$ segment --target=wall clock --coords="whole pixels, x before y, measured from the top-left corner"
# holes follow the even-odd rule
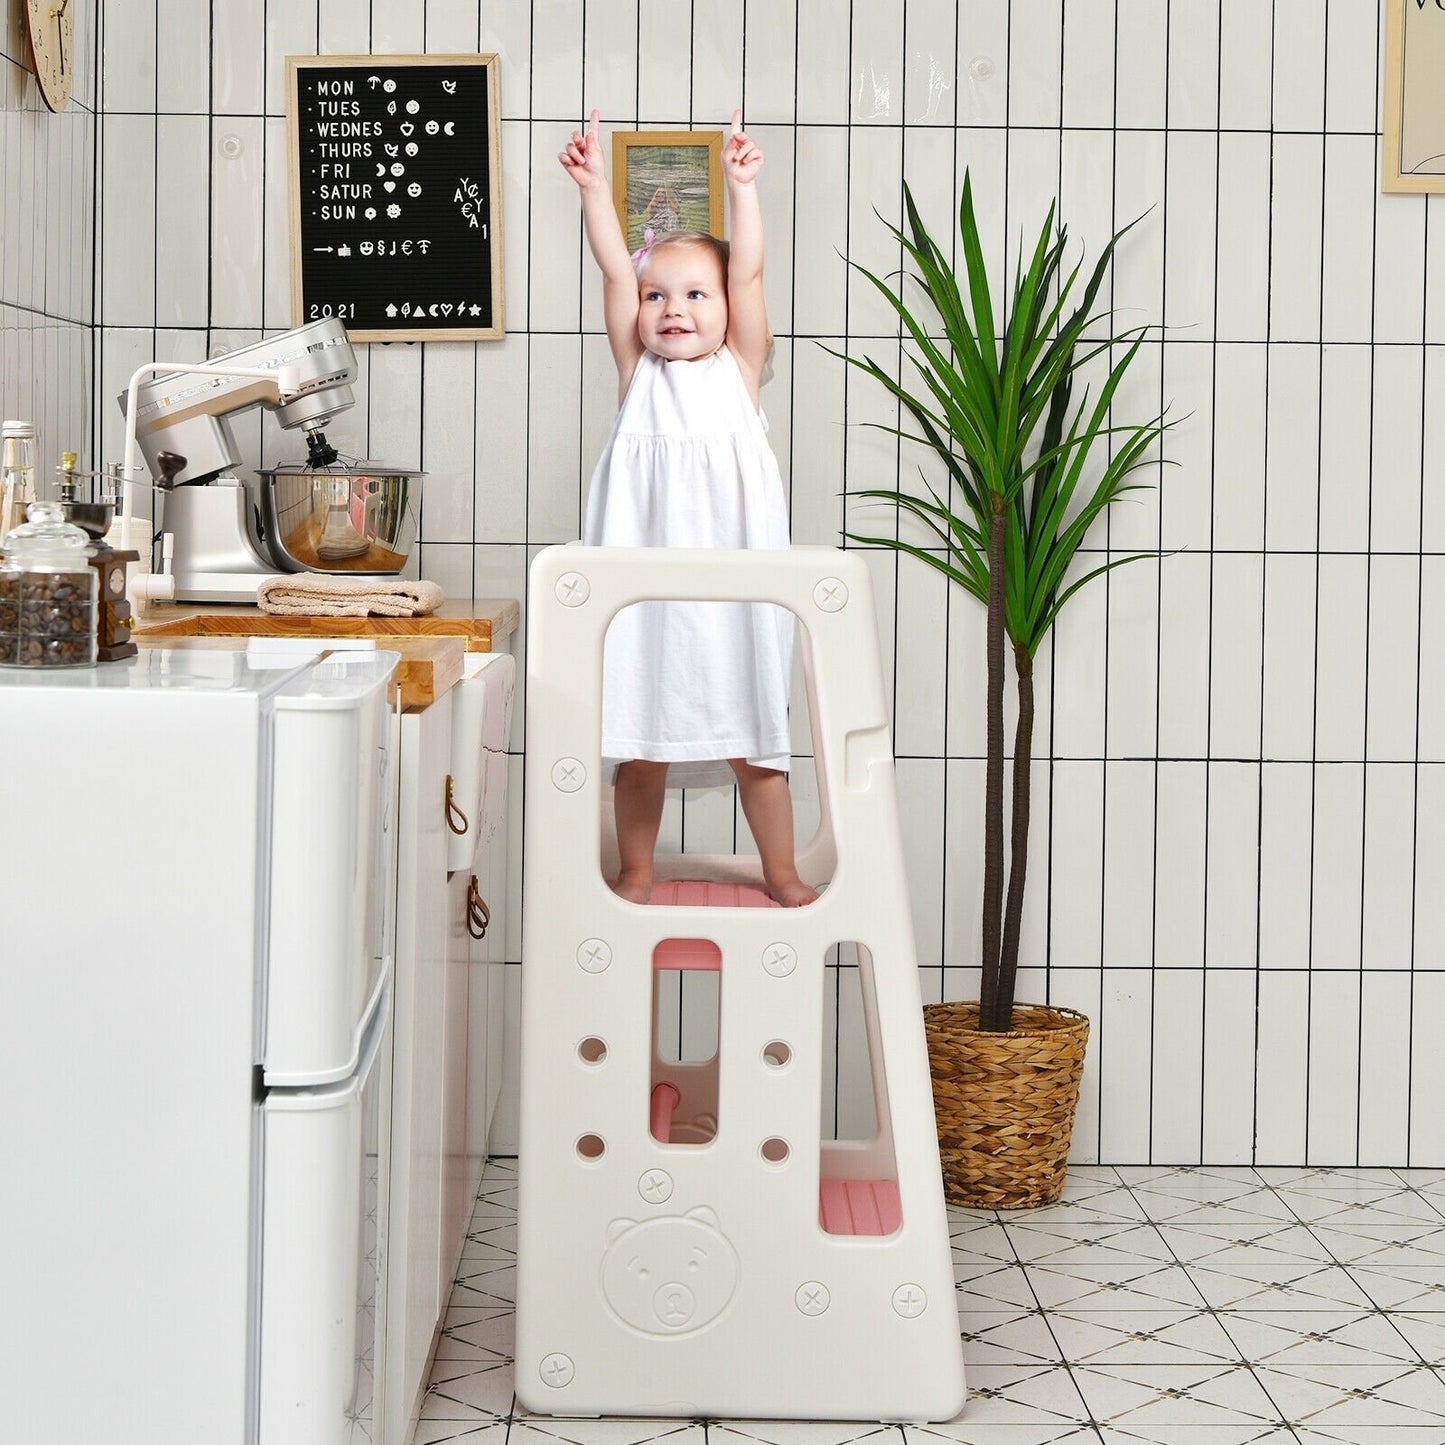
[[[28,30],[35,63],[35,74],[47,106],[54,112],[62,112],[70,99],[73,77],[74,26],[70,10],[71,0],[26,0]]]

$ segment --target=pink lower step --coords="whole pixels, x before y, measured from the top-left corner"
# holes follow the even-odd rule
[[[825,1179],[820,1182],[819,1219],[824,1232],[834,1235],[871,1236],[891,1234],[901,1225],[901,1207],[897,1182],[892,1180],[857,1180]]]
[[[897,1181],[824,1179],[820,1182],[819,1220],[824,1231],[832,1235],[879,1236],[893,1233],[901,1224],[901,1207]],[[654,883],[651,905],[702,908],[779,907],[766,891],[756,885],[693,880],[667,880]],[[653,951],[655,969],[703,970],[720,968],[721,956],[717,944],[702,938],[671,938],[662,940]],[[672,1114],[678,1103],[677,1090],[667,1083],[654,1089],[651,1100],[651,1134],[664,1143],[670,1135]]]

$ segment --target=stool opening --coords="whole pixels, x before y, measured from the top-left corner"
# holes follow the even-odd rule
[[[652,962],[652,1059],[647,1102],[649,1131],[658,1142],[667,1145],[702,1145],[715,1138],[717,1128],[722,960],[720,947],[708,938],[666,938],[655,946]]]

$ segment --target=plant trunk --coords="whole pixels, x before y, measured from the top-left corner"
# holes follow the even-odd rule
[[[1032,736],[1035,706],[1031,655],[1025,646],[1015,643],[1014,658],[1017,681],[1018,707],[1012,775],[1012,810],[1011,815],[1008,888],[1004,916],[997,1002],[997,1014],[1003,1031],[1011,1027],[1021,929],[1021,919],[1027,874],[1031,793]]]
[[[988,540],[989,572],[989,596],[987,610],[987,740],[985,810],[984,888],[982,912],[982,967],[980,993],[980,1028],[991,1031],[1007,1029],[1007,1022],[999,1023],[1000,1006],[1001,923],[1003,898],[1003,794],[1004,744],[1003,701],[1004,679],[1005,534],[1007,522],[1003,497],[993,493]]]

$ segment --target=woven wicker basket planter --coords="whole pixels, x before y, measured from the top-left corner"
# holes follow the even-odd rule
[[[1041,1005],[1015,1005],[1011,1032],[980,1032],[977,1000],[924,1006],[924,1012],[945,1195],[949,1202],[970,1207],[1000,1209],[1030,1208],[1055,1201],[1062,1191],[1089,1029],[1088,1018],[1071,1010]]]

